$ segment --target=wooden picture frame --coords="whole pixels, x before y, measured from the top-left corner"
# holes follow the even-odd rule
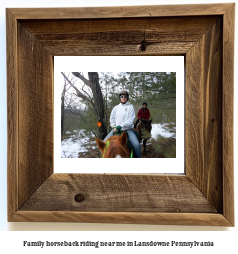
[[[234,28],[235,4],[177,5],[88,8],[14,8],[6,9],[7,36],[7,88],[8,110],[8,222],[77,222],[126,223],[176,225],[234,226],[233,142],[233,83],[234,61]],[[144,55],[184,55],[186,60],[185,137],[185,175],[121,174],[54,174],[53,157],[53,77],[54,55],[130,55],[139,56],[142,61]]]

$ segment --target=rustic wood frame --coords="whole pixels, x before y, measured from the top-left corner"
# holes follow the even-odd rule
[[[139,223],[144,224],[234,226],[233,144],[233,83],[234,61],[234,28],[235,4],[225,4],[151,6],[129,7],[75,8],[35,8],[21,9],[11,8],[6,10],[7,32],[8,149],[8,221],[15,222],[90,222],[113,223]],[[170,175],[66,174],[53,174],[53,57],[57,55],[133,55],[137,56],[150,55],[184,55],[186,59],[185,144],[186,155],[185,159],[186,175]]]

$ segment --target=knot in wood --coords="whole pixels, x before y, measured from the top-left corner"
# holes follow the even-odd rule
[[[142,41],[141,42],[140,51],[146,51],[147,46],[148,46],[146,41],[144,40]]]
[[[83,194],[79,194],[75,195],[75,196],[74,198],[76,202],[82,202],[85,198]]]

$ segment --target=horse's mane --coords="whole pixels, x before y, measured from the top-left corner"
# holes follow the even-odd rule
[[[128,158],[130,153],[129,148],[128,150],[127,146],[123,146],[121,142],[119,140],[120,136],[116,135],[107,139],[105,143],[107,143],[109,140],[109,145],[106,150],[104,157],[105,158],[115,158],[116,155],[120,155],[123,158]]]

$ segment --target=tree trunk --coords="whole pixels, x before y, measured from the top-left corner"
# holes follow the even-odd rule
[[[99,76],[97,72],[88,72],[89,80],[91,84],[91,88],[92,90],[95,108],[96,118],[97,116],[97,121],[101,123],[102,124],[99,128],[99,139],[103,139],[105,138],[107,134],[107,130],[104,115],[104,111],[103,98],[100,85],[99,84]]]
[[[61,72],[65,79],[70,85],[70,86],[74,88],[76,92],[76,96],[77,96],[85,100],[94,110],[96,117],[97,121],[101,123],[101,127],[100,125],[99,130],[98,138],[100,139],[104,139],[107,135],[107,131],[106,124],[104,116],[104,109],[103,98],[100,85],[99,84],[99,76],[97,72],[88,72],[89,79],[87,79],[79,72],[72,72],[73,75],[82,80],[87,87],[91,90],[93,95],[92,97],[83,89],[79,90],[66,76],[63,72]],[[89,120],[88,118],[87,125]]]

